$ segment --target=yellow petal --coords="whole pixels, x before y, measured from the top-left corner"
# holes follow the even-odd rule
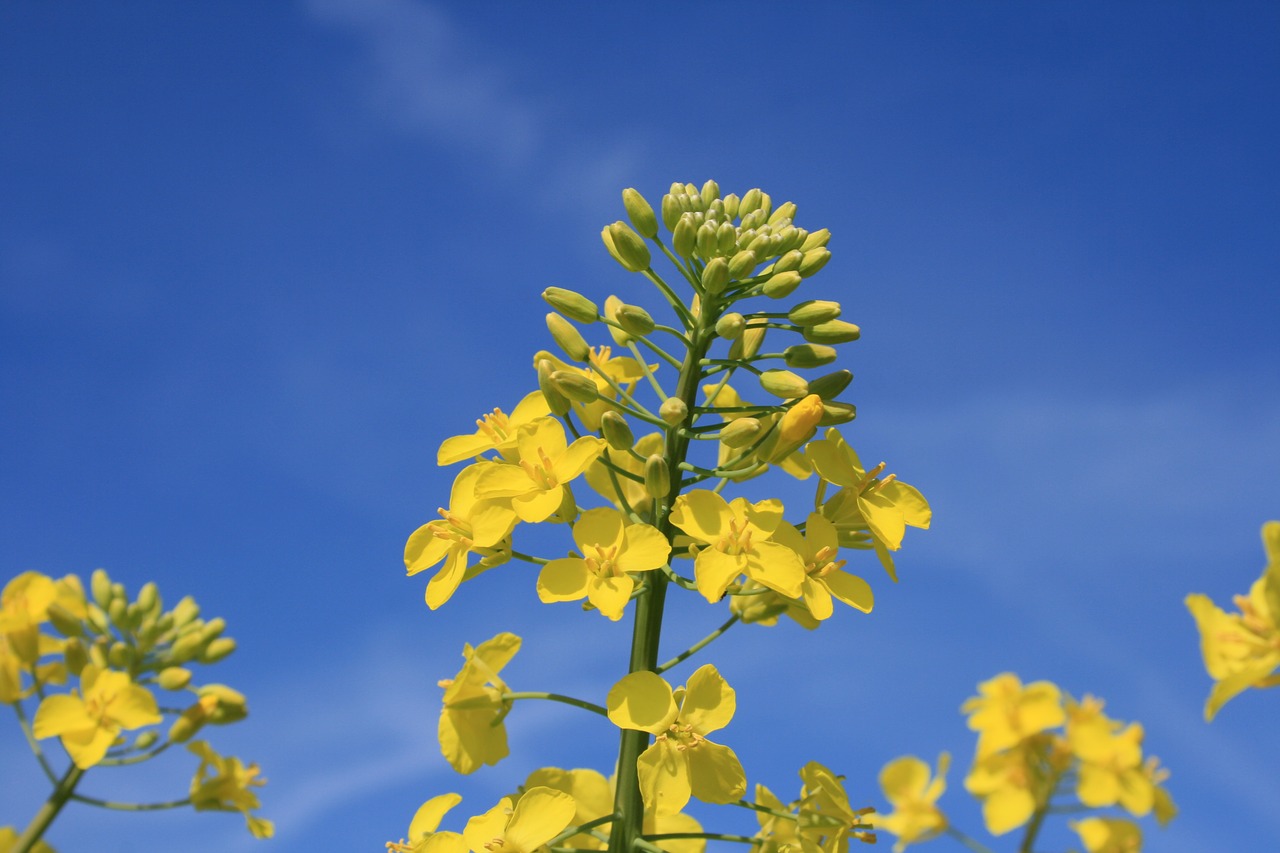
[[[697,747],[686,750],[691,792],[693,796],[705,802],[723,804],[734,802],[742,798],[747,788],[744,771],[735,753],[729,747],[703,740]]]
[[[688,678],[679,716],[680,723],[690,725],[697,734],[704,735],[722,728],[730,722],[736,710],[736,693],[712,664],[704,664]]]
[[[694,490],[679,496],[669,516],[671,523],[692,537],[704,542],[713,543],[717,541],[724,535],[724,531],[733,516],[727,502],[719,495],[709,490]]]
[[[472,530],[473,547],[485,548],[494,546],[510,534],[516,523],[517,516],[514,510],[504,502],[496,502],[492,500],[483,500],[476,503],[469,515],[469,520]]]
[[[865,613],[869,613],[873,610],[874,596],[871,588],[867,582],[861,578],[841,570],[836,569],[831,571],[820,579],[833,596],[845,604]]]
[[[834,611],[831,594],[824,582],[810,577],[805,577],[802,584],[802,595],[805,605],[813,617],[820,621],[830,618]]]
[[[639,671],[624,676],[609,692],[606,702],[609,719],[621,728],[646,731],[656,735],[667,731],[677,717],[678,711],[670,686],[657,674],[647,671]]]
[[[627,527],[624,532],[625,541],[622,551],[618,554],[617,563],[619,569],[625,572],[640,572],[656,569],[666,564],[670,555],[671,547],[665,536],[658,529],[646,524],[634,524]]]
[[[922,800],[930,776],[930,768],[924,761],[914,756],[903,756],[892,761],[881,770],[879,777],[879,783],[886,797],[895,808],[899,808],[906,804]]]
[[[512,800],[508,797],[503,797],[495,806],[482,814],[471,818],[465,826],[463,834],[465,841],[472,851],[488,851],[495,841],[502,841],[512,813]]]
[[[522,521],[532,523],[543,522],[558,510],[564,497],[565,491],[564,486],[557,485],[545,490],[536,489],[525,494],[511,499],[512,508]]]
[[[561,482],[567,482],[581,475],[600,455],[607,445],[603,439],[591,436],[585,436],[576,440],[558,456],[552,456],[554,476]]]
[[[405,547],[404,557],[407,575],[412,576],[433,566],[444,558],[453,544],[453,540],[437,537],[434,532],[447,530],[447,524],[441,520],[422,525],[410,535]]]
[[[891,551],[899,549],[905,532],[905,523],[903,512],[888,498],[873,489],[858,495],[857,502],[859,509],[875,537]]]
[[[688,802],[691,794],[689,770],[685,752],[680,751],[672,741],[664,739],[656,742],[645,750],[637,760],[639,786],[646,809],[660,815],[679,813]]]
[[[437,609],[450,599],[464,578],[466,567],[466,549],[456,545],[448,551],[444,566],[428,583],[425,593],[425,602],[431,610]]]
[[[506,828],[504,851],[509,850],[513,853],[531,853],[548,842],[571,823],[576,811],[576,805],[572,796],[548,787],[535,787],[526,791],[517,802],[510,821]]]
[[[419,807],[412,820],[408,832],[408,839],[410,843],[416,843],[424,834],[436,832],[444,815],[461,801],[462,797],[454,792],[434,797],[428,800]]]
[[[33,732],[37,740],[73,732],[94,729],[98,723],[88,715],[84,701],[75,695],[56,694],[46,697],[38,708],[33,721]]]
[[[526,494],[540,488],[521,465],[501,463],[483,464],[476,483],[476,493],[480,499],[509,498]]]
[[[1034,799],[1028,791],[1018,788],[1005,787],[997,790],[983,800],[983,814],[986,827],[993,835],[1002,835],[1026,823],[1030,818],[1035,809]]]
[[[442,754],[454,769],[461,774],[469,774],[485,765],[494,765],[509,754],[505,725],[491,725],[497,711],[489,709],[456,711],[445,708],[441,713],[438,729],[438,736]]]
[[[612,508],[596,508],[584,512],[573,527],[572,533],[574,541],[585,555],[590,545],[605,548],[612,548],[620,545],[623,539],[625,522],[620,512]]]
[[[109,709],[110,717],[124,729],[133,730],[144,726],[157,724],[163,721],[154,696],[147,688],[131,683],[116,687],[115,695]],[[119,673],[127,682],[127,674]]]
[[[806,575],[804,565],[796,552],[786,547],[770,541],[755,543],[747,556],[746,574],[753,579],[789,598],[798,598]]]
[[[61,738],[61,742],[76,766],[82,769],[88,769],[99,763],[115,740],[119,730],[114,727],[109,727],[64,734]]]
[[[592,578],[587,582],[587,599],[604,615],[615,622],[621,619],[635,585],[630,577],[624,575],[619,577],[608,577]]]
[[[581,558],[570,557],[553,560],[545,564],[540,571],[537,583],[537,589],[540,600],[546,603],[579,600],[587,596],[588,580],[590,576],[585,561]]]
[[[695,560],[695,577],[698,590],[710,602],[715,603],[721,599],[730,583],[739,575],[747,570],[747,557],[743,555],[729,555],[712,547],[700,551]]]

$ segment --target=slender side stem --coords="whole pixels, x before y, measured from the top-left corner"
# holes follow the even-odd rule
[[[154,811],[185,807],[191,804],[191,797],[165,802],[140,804],[109,801],[73,793],[70,797],[71,800],[109,809],[124,811]]]
[[[76,786],[86,771],[72,764],[58,782],[54,790],[11,849],[12,853],[29,853],[40,839],[74,792]]]
[[[734,614],[714,631],[671,659],[658,666],[655,671],[660,674],[684,661],[708,645],[739,621],[739,616]]]
[[[594,819],[579,825],[567,828],[547,842],[547,846],[553,846],[574,836],[581,833],[588,833],[592,829],[607,823],[611,823],[616,819],[616,815],[612,814],[608,814],[599,818]]]
[[[50,765],[33,733],[30,723],[20,701],[12,703],[19,720],[22,730],[30,748],[37,759],[43,771],[50,783],[57,785],[57,776]]]
[[[632,340],[627,343],[628,349],[632,352],[642,371],[650,383],[659,399],[665,401],[668,397],[665,391],[657,380],[647,364],[647,360],[643,357],[638,348]]]
[[[165,741],[164,743],[149,751],[130,756],[117,758],[105,758],[99,762],[97,766],[123,766],[140,763],[150,759],[170,748],[171,742]]]
[[[512,549],[508,551],[511,557],[527,562],[539,565],[545,565],[549,560],[531,555]]]
[[[502,701],[511,701],[529,699],[537,699],[554,701],[574,706],[607,717],[607,711],[604,707],[582,700],[560,694],[540,692],[509,692],[502,695]],[[464,707],[463,703],[457,703],[452,707]]]
[[[949,826],[945,829],[945,834],[953,838],[975,853],[993,853],[992,850],[975,839],[953,827]]]
[[[665,281],[651,269],[642,270],[642,274],[658,287],[681,319],[686,328],[692,330],[697,324],[696,320],[680,298],[675,293]]]
[[[740,800],[729,804],[749,809],[758,812],[789,819],[796,819],[797,816],[795,812],[786,812],[773,809],[745,800]]]
[[[737,842],[753,845],[759,845],[764,843],[765,839],[738,835],[715,833],[664,833],[643,836],[648,841],[655,841],[685,839],[702,839]]]
[[[670,251],[670,250],[660,238],[655,236],[653,240],[672,264],[680,271],[692,287],[699,291],[701,290],[701,282],[687,269],[679,258]]]

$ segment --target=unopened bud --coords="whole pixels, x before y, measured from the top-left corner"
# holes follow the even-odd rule
[[[158,733],[153,730],[141,733],[134,741],[133,747],[138,750],[147,750],[156,743],[159,737]]]
[[[719,435],[720,442],[729,447],[734,448],[742,447],[754,441],[759,435],[762,429],[760,421],[753,417],[740,417],[726,424],[722,429]]]
[[[109,648],[107,654],[107,661],[113,667],[120,669],[127,669],[131,663],[133,658],[133,653],[131,648],[125,643],[120,641],[115,641]]]
[[[649,313],[640,306],[625,304],[616,309],[616,321],[623,327],[626,332],[634,337],[644,337],[654,330],[655,322]]]
[[[63,650],[64,662],[68,673],[77,676],[88,662],[88,654],[84,644],[79,638],[73,637],[64,644]]]
[[[696,244],[696,238],[698,225],[690,215],[684,213],[679,220],[673,232],[672,244],[674,252],[680,257],[687,259],[692,257]]]
[[[611,255],[627,270],[633,272],[641,272],[649,268],[651,261],[649,250],[641,237],[625,223],[619,220],[603,229],[601,233],[602,239]]]
[[[589,346],[581,334],[573,325],[560,315],[553,312],[546,315],[546,321],[547,327],[556,343],[571,360],[586,362],[590,354]]]
[[[701,188],[700,197],[704,207],[710,206],[713,201],[719,198],[720,192],[718,185],[714,180],[707,180]]]
[[[732,193],[722,198],[724,208],[724,212],[726,219],[731,221],[737,217],[740,209],[740,198],[735,194]]]
[[[806,252],[798,269],[799,274],[803,277],[807,277],[811,276],[820,270],[829,260],[831,256],[830,250],[821,247],[812,249]]]
[[[96,604],[105,610],[110,604],[112,596],[112,587],[110,579],[107,573],[104,569],[99,568],[94,570],[91,576],[91,593]]]
[[[836,360],[837,356],[836,350],[828,346],[812,344],[801,344],[788,347],[783,354],[786,365],[793,368],[806,369],[823,366]]]
[[[833,426],[848,423],[856,418],[856,407],[851,403],[836,401],[824,400],[823,409],[823,415],[819,422],[819,426]]]
[[[704,259],[708,259],[718,256],[718,245],[717,226],[710,222],[704,222],[698,229],[696,235],[696,246],[698,254]]]
[[[171,666],[160,671],[157,676],[157,682],[163,689],[175,691],[184,689],[191,681],[192,673],[183,667]]]
[[[662,455],[654,454],[647,458],[644,469],[644,481],[647,494],[656,499],[665,499],[670,492],[670,475],[669,468],[665,459]]]
[[[789,320],[799,326],[812,326],[833,320],[839,317],[841,312],[841,306],[837,302],[821,300],[808,300],[793,307],[788,313]]]
[[[173,743],[184,743],[196,734],[207,720],[207,714],[203,705],[198,702],[187,709],[174,721],[168,732],[168,740]]]
[[[798,269],[804,254],[795,249],[782,254],[774,264],[771,270],[775,273],[788,272]]]
[[[677,397],[670,397],[663,402],[659,409],[659,417],[665,422],[672,425],[678,425],[684,423],[688,416],[688,408],[686,403],[681,399]]]
[[[745,318],[739,313],[729,313],[720,317],[715,326],[715,331],[719,337],[729,340],[735,340],[741,337],[746,326]]]
[[[729,255],[733,253],[735,249],[737,240],[737,230],[730,222],[723,222],[717,229],[716,233],[718,254]]]
[[[824,228],[817,231],[809,233],[800,247],[801,251],[806,253],[813,249],[825,247],[828,243],[831,235],[829,229]]]
[[[728,271],[731,279],[741,279],[748,276],[757,265],[759,261],[755,252],[744,249],[733,256],[728,265]]]
[[[743,195],[739,208],[740,215],[744,218],[755,211],[760,208],[763,193],[759,188],[754,188],[749,190]]]
[[[611,336],[617,345],[624,346],[632,340],[631,336],[625,331],[612,324],[619,323],[618,312],[625,304],[617,296],[611,295],[605,299],[604,316],[611,323],[608,327]]]
[[[829,344],[839,344],[858,340],[860,336],[860,329],[857,325],[838,319],[828,321],[804,328],[802,334],[805,340],[812,343]]]
[[[193,631],[178,638],[171,648],[169,659],[173,664],[180,664],[193,659],[205,644],[202,639],[199,631]]]
[[[803,397],[809,394],[809,385],[803,378],[794,373],[784,370],[769,370],[763,372],[759,377],[761,386],[765,391],[775,396],[785,399]]]
[[[247,702],[243,694],[225,685],[219,684],[210,684],[200,687],[197,692],[208,709],[208,701],[211,697],[216,703],[208,715],[208,721],[215,724],[223,724],[235,722],[244,718],[248,715]]]
[[[663,196],[661,207],[663,221],[668,230],[674,232],[676,226],[683,211],[683,210],[676,196],[669,193]]]
[[[571,410],[571,405],[569,400],[559,389],[552,380],[552,375],[556,370],[553,362],[549,359],[540,359],[537,364],[538,384],[551,412],[556,415],[563,416]]]
[[[557,287],[547,287],[541,294],[542,298],[555,309],[572,319],[584,323],[595,323],[598,318],[598,308],[596,304],[582,295],[574,291]]]
[[[113,597],[110,601],[107,610],[108,616],[113,624],[120,628],[127,630],[128,626],[128,602],[122,597]]]
[[[139,591],[136,602],[140,611],[145,613],[150,611],[158,605],[158,588],[154,582],[147,582]]]
[[[215,663],[225,658],[235,651],[237,647],[236,641],[229,637],[219,637],[208,644],[198,656],[198,660],[202,663],[207,664]]]
[[[774,299],[784,298],[792,293],[801,284],[802,276],[798,271],[792,271],[778,272],[765,281],[762,287],[763,294]]]
[[[793,221],[798,207],[792,202],[785,202],[773,211],[770,215],[768,221],[769,225],[774,225],[784,219]]]
[[[718,295],[723,292],[728,283],[730,277],[729,270],[729,263],[722,257],[715,257],[708,262],[701,275],[701,282],[705,292],[711,295]]]
[[[853,378],[853,374],[847,370],[839,370],[808,382],[810,391],[826,400],[832,400],[837,396],[849,385]]]
[[[172,612],[173,620],[173,627],[180,628],[189,623],[199,616],[200,610],[198,605],[191,596],[186,596],[178,602]]]
[[[60,604],[55,602],[48,607],[47,616],[55,629],[64,636],[71,637],[83,635],[84,630],[82,621]]]
[[[631,450],[635,442],[633,433],[625,417],[615,410],[607,410],[601,415],[600,422],[601,433],[611,448],[621,451]]]
[[[221,635],[225,629],[226,625],[225,619],[221,617],[217,617],[204,624],[200,631],[200,635],[204,643],[208,643]]]
[[[658,224],[653,209],[641,194],[633,188],[627,188],[622,191],[623,202],[629,218],[636,231],[644,237],[653,238],[658,234]]]
[[[794,404],[783,414],[778,424],[778,443],[771,457],[771,461],[778,461],[794,452],[814,436],[823,414],[823,401],[817,394],[810,394]]]
[[[600,398],[595,381],[586,375],[574,371],[562,370],[557,370],[552,372],[550,379],[554,386],[566,397],[572,400],[584,403],[594,403]]]
[[[758,353],[763,342],[766,330],[766,326],[761,322],[752,321],[747,324],[739,338],[733,341],[729,351],[729,359],[751,359]]]

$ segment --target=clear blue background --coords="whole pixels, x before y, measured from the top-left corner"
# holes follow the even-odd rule
[[[453,470],[435,468],[435,447],[493,406],[509,407],[534,385],[529,356],[548,344],[539,291],[548,284],[645,301],[648,287],[605,255],[597,231],[622,215],[619,190],[634,185],[656,202],[671,181],[717,179],[726,192],[756,187],[798,203],[800,225],[832,230],[832,263],[797,296],[838,298],[865,336],[847,349],[859,419],[845,431],[854,447],[924,490],[936,511],[933,530],[909,532],[896,585],[855,554],[878,599],[871,617],[844,610],[814,635],[792,627],[736,629],[709,653],[739,692],[740,712],[721,738],[739,751],[751,779],[793,798],[800,764],[816,758],[847,775],[855,802],[882,805],[875,775],[896,754],[953,752],[956,764],[943,805],[965,831],[985,834],[961,782],[974,743],[957,709],[979,682],[1005,670],[1104,697],[1113,716],[1141,720],[1184,814],[1148,842],[1151,851],[1267,851],[1280,835],[1276,693],[1246,693],[1206,727],[1200,713],[1209,686],[1183,596],[1197,590],[1225,604],[1261,571],[1260,523],[1280,516],[1280,178],[1277,159],[1280,16],[1272,3],[592,4],[314,0],[298,3],[6,3],[0,11],[0,544],[6,577],[31,568],[57,575],[104,566],[132,589],[154,578],[171,601],[191,593],[241,641],[219,676],[250,695],[251,721],[215,733],[215,744],[263,763],[276,840],[252,842],[236,817],[181,812],[144,816],[70,807],[49,837],[63,851],[371,850],[400,835],[423,798],[456,789],[477,813],[539,765],[611,767],[615,733],[571,708],[524,702],[511,716],[512,758],[460,780],[437,751],[438,679],[455,673],[461,645],[512,629],[527,639],[509,674],[515,689],[553,689],[598,699],[619,675],[630,628],[575,609],[538,607],[529,566],[492,571],[434,614],[421,601],[426,577],[403,578],[402,542],[446,500]],[[46,793],[15,724],[0,730],[0,823],[24,825]],[[164,800],[184,790],[192,762],[179,755],[140,774],[91,773],[85,793]],[[690,600],[674,606],[663,649],[673,654],[723,617]],[[751,831],[751,816],[732,811],[715,828]],[[1063,851],[1073,837],[1056,829],[1041,846]],[[774,482],[798,503],[810,489]]]

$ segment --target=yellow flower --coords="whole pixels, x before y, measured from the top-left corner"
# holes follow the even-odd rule
[[[200,758],[201,762],[191,783],[190,792],[193,807],[198,810],[237,811],[243,814],[251,834],[257,838],[272,838],[275,827],[271,821],[251,815],[251,811],[261,807],[258,798],[252,789],[262,787],[267,781],[261,777],[259,767],[255,762],[246,766],[239,758],[220,756],[204,741],[192,741],[186,748]]]
[[[948,825],[947,818],[935,804],[946,788],[945,778],[950,762],[950,755],[944,752],[939,756],[936,774],[931,780],[929,766],[922,760],[913,756],[899,757],[880,770],[879,781],[886,798],[895,809],[891,814],[875,817],[876,828],[885,830],[899,837],[893,848],[896,853],[900,853],[907,845],[927,841],[944,831]]]
[[[1077,794],[1084,805],[1096,808],[1119,804],[1134,816],[1144,816],[1152,810],[1155,797],[1154,785],[1143,764],[1142,754],[1143,726],[1134,722],[1120,732],[1104,735],[1100,733],[1072,744],[1073,751],[1081,758]]]
[[[521,520],[534,523],[544,521],[558,510],[566,497],[567,483],[581,474],[600,454],[606,444],[603,439],[586,435],[568,444],[562,427],[556,419],[548,417],[536,420],[518,429],[516,443],[519,463],[482,463],[475,489],[476,497],[482,499],[507,499]]]
[[[772,535],[782,521],[783,506],[779,500],[768,500],[750,504],[742,497],[727,503],[720,495],[708,490],[694,490],[678,497],[669,516],[671,523],[696,540],[709,546],[699,550],[695,559],[695,574],[698,591],[710,602],[718,601],[735,578],[743,574],[789,598],[799,598],[806,576],[804,564],[798,554],[786,545],[772,541]]]
[[[18,656],[11,646],[8,635],[0,633],[0,703],[14,703],[19,701],[25,694],[22,683],[22,673],[27,671],[28,667]]]
[[[1014,746],[1032,735],[1062,725],[1066,719],[1058,686],[1046,681],[1033,682],[1024,688],[1017,676],[1011,673],[1003,673],[977,686],[981,695],[967,700],[961,710],[969,715],[968,724],[970,729],[979,732],[977,755],[979,759]]]
[[[1139,853],[1142,848],[1142,832],[1138,825],[1132,821],[1124,819],[1092,817],[1069,823],[1073,830],[1079,835],[1087,853]]]
[[[866,581],[842,570],[846,560],[835,560],[838,550],[838,536],[835,526],[823,516],[814,513],[809,515],[804,534],[785,521],[780,523],[774,533],[773,540],[799,554],[806,574],[802,584],[802,594],[804,605],[816,620],[825,620],[833,614],[832,597],[864,613],[871,612],[873,605],[873,593]]]
[[[511,704],[501,698],[509,689],[497,674],[519,650],[522,640],[514,634],[501,633],[473,649],[469,644],[464,646],[464,665],[456,677],[440,681],[439,686],[445,688],[438,732],[442,753],[457,772],[468,774],[487,764],[495,764],[508,755],[506,731],[501,721]]]
[[[575,812],[570,824],[580,825],[608,815],[613,811],[613,790],[609,780],[593,769],[580,769],[566,770],[550,767],[536,770],[527,777],[523,789],[530,790],[537,787],[545,787],[570,795],[575,803]],[[584,831],[562,840],[559,846],[588,850],[602,850],[608,845]],[[609,824],[597,827],[597,831],[608,834]]]
[[[756,784],[754,803],[771,811],[755,811],[761,829],[752,838],[761,840],[758,850],[762,853],[785,853],[799,848],[804,853],[817,853],[820,849],[816,843],[800,835],[798,814],[781,801],[764,785]]]
[[[0,634],[6,636],[14,653],[28,666],[33,665],[40,655],[39,648],[39,625],[47,620],[48,608],[58,599],[58,590],[54,580],[44,575],[31,570],[20,574],[8,582],[0,596]]]
[[[1035,789],[1038,781],[1038,756],[1040,744],[1034,741],[1024,741],[1014,748],[978,758],[965,779],[965,789],[981,800],[985,826],[994,835],[1002,835],[1026,823],[1035,810],[1037,801]]]
[[[484,814],[470,819],[463,832],[463,837],[473,853],[532,853],[555,837],[572,822],[576,809],[574,798],[566,793],[546,787],[534,787],[524,792],[514,805],[510,797],[505,797],[493,808]]]
[[[460,802],[462,798],[453,792],[431,798],[421,805],[411,821],[408,832],[407,841],[403,839],[399,842],[388,842],[385,848],[392,853],[424,853],[427,849],[429,839],[437,835],[451,835],[461,839],[456,833],[438,833],[437,829],[445,814]]]
[[[1240,612],[1229,614],[1216,607],[1207,596],[1200,594],[1188,595],[1185,601],[1195,620],[1201,637],[1201,650],[1206,669],[1215,682],[1204,709],[1205,720],[1210,722],[1225,703],[1249,687],[1270,687],[1280,684],[1280,676],[1274,673],[1280,663],[1280,521],[1270,521],[1262,526],[1262,536],[1269,563],[1261,577],[1252,585],[1248,596],[1236,596],[1234,601]]]
[[[438,608],[450,598],[466,576],[468,556],[473,552],[482,556],[478,568],[482,571],[504,562],[508,557],[508,552],[499,547],[517,523],[517,515],[506,502],[478,499],[476,495],[476,485],[484,469],[483,463],[464,468],[456,478],[452,489],[449,509],[439,508],[441,519],[421,526],[409,537],[405,549],[405,564],[408,577],[435,566],[443,560],[445,565],[428,583],[425,596],[427,605],[432,609]]]
[[[644,731],[655,735],[655,741],[640,756],[637,763],[641,793],[646,807],[664,815],[680,812],[692,796],[706,802],[723,804],[737,801],[745,791],[745,776],[740,763],[731,748],[708,741],[705,736],[725,726],[732,719],[736,706],[735,693],[712,665],[705,665],[691,674],[686,685],[675,692],[665,680],[648,670],[625,675],[610,691],[607,698],[608,718],[621,728]]]
[[[852,808],[840,777],[819,762],[811,761],[800,770],[802,785],[799,807],[799,829],[802,836],[817,845],[823,853],[847,853],[849,838],[871,843],[875,840],[871,825],[863,822],[864,817],[874,811],[872,807]]]
[[[440,446],[437,457],[437,464],[442,466],[481,456],[485,452],[496,451],[506,458],[512,458],[518,429],[536,419],[550,414],[550,410],[541,392],[536,391],[524,396],[509,416],[496,407],[491,414],[484,415],[476,421],[477,431],[471,435],[456,436],[446,439]]]
[[[666,564],[671,548],[665,537],[654,527],[644,524],[628,525],[620,512],[610,508],[597,508],[585,512],[573,527],[572,535],[583,556],[562,558],[550,561],[541,570],[537,585],[539,597],[543,602],[572,601],[587,598],[602,614],[615,621],[620,619],[634,587],[630,573],[650,571]]]
[[[606,446],[600,458],[587,469],[584,476],[590,487],[620,510],[625,511],[627,507],[641,516],[648,515],[653,499],[648,493],[643,482],[644,462],[650,455],[663,453],[664,439],[662,433],[651,433],[638,440],[634,448],[639,457],[628,452],[614,450]],[[613,472],[604,464],[605,460],[640,479],[633,479],[621,473]]]
[[[53,695],[46,697],[38,708],[33,721],[34,736],[39,739],[57,736],[78,768],[87,769],[101,761],[121,730],[132,730],[162,722],[153,694],[145,688],[133,683],[128,674],[102,669],[88,663],[80,674],[81,694]]]
[[[800,424],[812,407],[806,406],[790,409],[796,413],[789,418],[780,413],[754,414],[748,411],[716,411],[726,424],[745,417],[755,417],[760,423],[760,444],[752,449],[753,442],[741,447],[732,447],[721,442],[719,446],[718,465],[723,467],[732,462],[732,470],[744,472],[741,476],[729,477],[736,482],[747,480],[764,473],[773,464],[797,479],[804,480],[812,474],[813,465],[795,442]],[[707,399],[705,405],[729,409],[748,408],[754,405],[743,399],[731,385],[710,384],[702,387]]]

